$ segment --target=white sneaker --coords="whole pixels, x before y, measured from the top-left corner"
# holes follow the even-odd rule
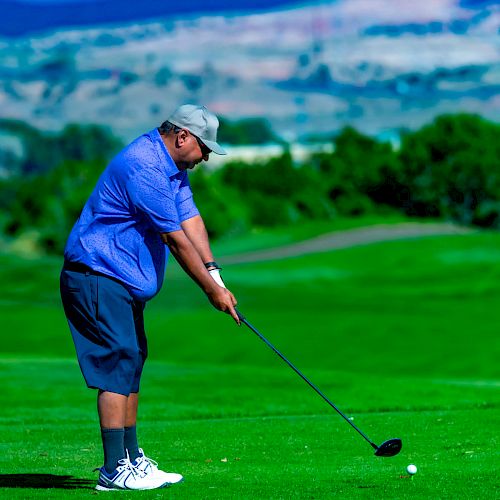
[[[124,490],[145,490],[161,488],[165,486],[169,486],[169,483],[160,476],[146,474],[131,463],[127,457],[118,461],[117,468],[110,474],[102,467],[96,470],[100,471],[98,482],[95,489],[101,491]]]
[[[158,469],[158,465],[157,462],[145,456],[143,451],[140,447],[139,450],[140,455],[135,460],[133,463],[134,466],[143,473],[147,475],[155,476],[162,479],[166,484],[164,486],[175,484],[183,481],[183,476],[179,474],[175,473],[168,473]]]

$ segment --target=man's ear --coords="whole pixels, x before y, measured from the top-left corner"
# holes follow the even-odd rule
[[[176,138],[177,146],[180,147],[185,143],[189,135],[189,133],[187,130],[183,129],[182,129],[177,133]]]

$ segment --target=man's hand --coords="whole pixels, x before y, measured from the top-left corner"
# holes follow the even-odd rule
[[[235,309],[237,302],[234,296],[228,289],[216,286],[213,291],[207,293],[207,296],[214,307],[219,310],[228,314],[230,314],[238,325],[240,324],[240,320],[238,315]]]

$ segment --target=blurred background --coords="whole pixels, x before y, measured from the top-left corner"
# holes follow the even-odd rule
[[[498,156],[498,120],[500,116],[499,9],[496,1],[450,0],[422,0],[417,7],[410,1],[341,0],[326,2],[261,1],[197,1],[181,6],[158,2],[143,4],[111,0],[0,0],[0,230],[2,246],[60,254],[66,236],[103,166],[121,146],[161,123],[181,102],[203,103],[221,117],[220,138],[232,154],[210,159],[210,169],[192,176],[213,237],[242,234],[257,226],[371,213],[387,206],[409,215],[440,217],[464,223],[497,228],[499,211]],[[269,161],[276,176],[254,176],[254,169]],[[246,165],[237,172],[232,166],[239,160]]]
[[[3,395],[1,470],[59,471],[82,476],[81,462],[90,471],[100,460],[93,394],[84,388],[59,298],[58,281],[65,241],[91,190],[111,157],[136,136],[159,126],[180,103],[203,103],[220,117],[219,139],[230,155],[212,158],[189,174],[195,198],[206,223],[227,284],[239,299],[241,311],[347,411],[360,415],[361,427],[379,438],[385,431],[405,439],[404,458],[433,468],[422,498],[434,498],[438,490],[447,498],[493,498],[494,466],[491,426],[498,413],[500,290],[500,7],[495,0],[338,0],[334,1],[210,0],[185,2],[102,0],[0,0],[0,377]],[[345,455],[360,454],[337,416],[311,427],[309,419],[327,412],[256,340],[239,332],[229,318],[212,310],[202,293],[171,260],[163,291],[148,304],[146,318],[151,360],[146,366],[142,413],[149,442],[175,443],[174,456],[197,481],[214,484],[204,467],[220,452],[211,445],[232,446],[253,478],[243,481],[241,495],[231,488],[229,498],[258,498],[254,488],[274,484],[273,495],[291,499],[304,488],[312,469],[320,479],[310,497],[331,497],[330,484],[341,484],[358,499],[360,467],[345,468]],[[274,416],[277,430],[249,441],[267,440],[275,455],[241,449],[245,437],[257,432],[252,420],[229,423],[229,418]],[[366,466],[361,475],[371,484],[386,483],[380,468]],[[408,483],[399,490],[377,491],[378,498],[414,497]],[[224,419],[224,429],[236,425],[235,435],[212,434],[212,419]],[[288,415],[296,415],[302,426],[294,437],[287,437]],[[277,483],[292,455],[297,459],[285,486]],[[192,418],[208,419],[193,426],[191,439],[180,438]],[[309,444],[325,447],[320,454],[303,456]],[[335,455],[324,441],[323,434],[334,435]],[[74,447],[82,450],[80,463],[74,463]]]

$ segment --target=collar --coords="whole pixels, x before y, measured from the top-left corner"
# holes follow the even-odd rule
[[[174,177],[180,174],[181,172],[178,168],[175,163],[172,159],[166,147],[158,130],[155,128],[148,133],[154,144],[157,152],[159,156],[161,162],[164,166],[166,172],[169,177]]]

